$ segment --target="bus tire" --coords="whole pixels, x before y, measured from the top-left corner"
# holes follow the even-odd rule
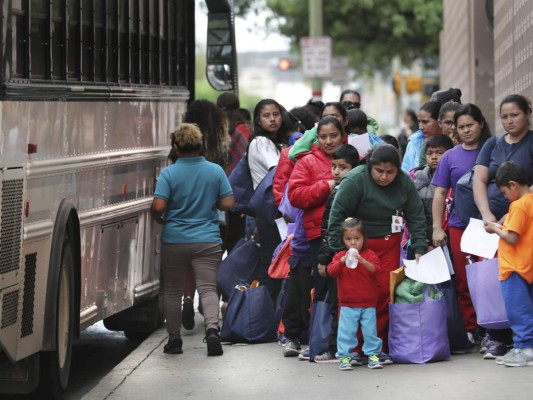
[[[65,234],[61,255],[61,261],[56,301],[57,313],[56,321],[55,350],[51,351],[42,351],[40,359],[40,392],[48,394],[53,399],[60,398],[62,394],[67,388],[70,374],[72,351],[72,346],[74,337],[75,305],[74,262],[73,249],[67,234]]]

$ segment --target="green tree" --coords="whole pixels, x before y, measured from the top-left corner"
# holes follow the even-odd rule
[[[332,37],[333,45],[333,54],[348,56],[353,67],[362,74],[370,74],[376,70],[388,72],[393,57],[397,55],[405,66],[417,59],[436,61],[439,53],[439,34],[442,28],[442,0],[323,0],[323,33]],[[266,4],[273,14],[269,19],[269,29],[276,29],[282,34],[290,38],[296,48],[300,38],[308,35],[308,0],[266,0]],[[258,12],[257,4],[263,0],[235,0],[236,11],[241,15],[251,12]]]

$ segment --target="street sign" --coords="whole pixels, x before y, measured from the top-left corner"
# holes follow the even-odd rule
[[[336,85],[340,85],[342,86],[348,84],[349,78],[349,62],[348,57],[344,56],[336,56],[331,58],[331,82]]]
[[[331,74],[331,38],[326,36],[322,37],[302,37],[300,40],[300,45],[302,56],[302,68],[304,76],[312,78],[329,77]]]

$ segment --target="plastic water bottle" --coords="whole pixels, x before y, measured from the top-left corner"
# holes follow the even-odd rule
[[[358,263],[357,255],[359,254],[357,249],[353,248],[351,248],[347,251],[346,255],[346,259],[345,263],[347,267],[351,269],[355,269],[357,267]]]

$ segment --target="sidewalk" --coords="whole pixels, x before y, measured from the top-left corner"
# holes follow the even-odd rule
[[[533,395],[533,367],[513,368],[496,365],[494,361],[485,360],[477,353],[452,357],[452,361],[420,365],[390,365],[381,370],[370,370],[365,366],[357,367],[352,371],[339,371],[336,364],[315,364],[291,358],[283,358],[281,346],[274,343],[255,345],[224,345],[224,355],[220,357],[207,357],[206,346],[202,341],[204,336],[202,319],[197,314],[195,330],[183,331],[184,355],[167,355],[162,352],[167,339],[165,328],[159,329],[146,340],[120,364],[111,371],[83,400],[152,399],[162,400],[195,399],[231,400],[334,399],[365,399],[448,400],[452,399],[485,400],[510,398],[514,400],[531,399]]]

